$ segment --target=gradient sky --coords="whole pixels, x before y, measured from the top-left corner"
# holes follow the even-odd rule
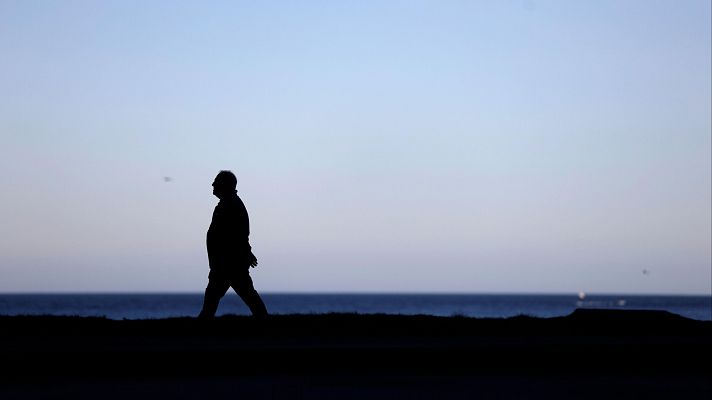
[[[711,183],[711,10],[709,1],[565,1],[28,1],[0,1],[0,292],[202,292],[207,282],[206,233],[215,203],[210,184],[218,170],[231,169],[238,177],[238,191],[251,214],[251,244],[261,263],[252,275],[259,292],[648,293],[667,294],[710,294],[712,290]]]

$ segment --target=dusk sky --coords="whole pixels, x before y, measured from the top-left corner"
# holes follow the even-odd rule
[[[258,292],[614,293],[712,294],[712,103],[711,4],[710,0],[480,1],[12,1],[0,1],[0,292],[203,292],[208,272],[205,236],[217,198],[212,195],[211,181],[222,168],[235,172],[239,193],[250,213],[251,243],[260,265],[251,272]]]

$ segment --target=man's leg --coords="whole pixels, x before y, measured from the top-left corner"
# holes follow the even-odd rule
[[[220,301],[230,287],[230,283],[228,280],[215,277],[209,277],[209,281],[205,291],[202,309],[199,315],[199,318],[204,319],[209,319],[215,316]]]
[[[253,282],[248,272],[243,273],[233,278],[232,283],[233,288],[238,295],[249,308],[253,316],[258,317],[264,317],[268,315],[266,307],[263,301],[256,290],[254,289]]]

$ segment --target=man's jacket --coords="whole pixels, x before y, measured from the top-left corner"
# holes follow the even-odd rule
[[[209,263],[211,270],[227,270],[239,268],[249,268],[252,255],[249,239],[249,219],[247,210],[241,199],[236,194],[228,198],[221,199],[214,210],[206,241]]]

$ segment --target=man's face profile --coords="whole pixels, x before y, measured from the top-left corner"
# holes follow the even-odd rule
[[[219,176],[214,179],[214,181],[212,184],[213,189],[213,193],[216,197],[221,198],[226,194],[228,194],[234,191],[230,186],[230,185],[225,179],[221,179]]]

